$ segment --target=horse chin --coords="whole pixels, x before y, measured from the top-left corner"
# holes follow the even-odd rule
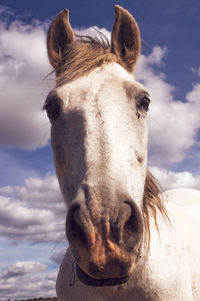
[[[92,277],[87,274],[77,265],[76,268],[76,272],[79,280],[84,284],[88,286],[101,287],[110,286],[114,286],[119,285],[125,283],[129,280],[129,276],[125,276],[117,278],[98,279]]]

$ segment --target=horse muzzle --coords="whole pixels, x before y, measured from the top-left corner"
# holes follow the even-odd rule
[[[77,194],[76,198],[69,207],[66,224],[66,232],[68,240],[76,261],[77,267],[77,274],[80,280],[87,285],[102,286],[118,285],[127,281],[132,273],[139,254],[143,232],[143,222],[142,215],[138,207],[132,199],[122,196],[118,193],[113,201],[110,196],[107,200],[98,197],[98,199],[94,197],[94,194],[88,194],[88,188],[86,194],[82,188],[82,192]]]

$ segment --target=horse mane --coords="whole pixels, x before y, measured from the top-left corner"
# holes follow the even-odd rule
[[[148,249],[149,251],[150,245],[150,236],[151,238],[150,229],[150,219],[152,215],[153,217],[156,228],[159,234],[159,229],[157,219],[159,213],[161,217],[163,217],[166,221],[170,222],[165,205],[164,206],[164,201],[162,197],[162,190],[159,186],[158,182],[148,169],[147,170],[145,184],[144,191],[142,209],[145,230],[145,238]]]
[[[57,87],[68,83],[88,74],[93,70],[98,67],[100,67],[106,63],[112,62],[116,62],[120,63],[116,55],[111,52],[111,47],[109,42],[107,38],[104,34],[100,33],[98,37],[82,36],[77,36],[77,39],[73,42],[69,44],[65,50],[62,61],[55,71],[56,73]]]

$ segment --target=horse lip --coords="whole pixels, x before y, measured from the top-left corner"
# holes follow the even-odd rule
[[[88,286],[102,287],[107,286],[114,286],[119,285],[125,283],[129,280],[129,277],[127,276],[122,277],[118,278],[99,279],[92,278],[92,277],[88,275],[77,265],[76,266],[76,272],[79,279],[82,283]]]

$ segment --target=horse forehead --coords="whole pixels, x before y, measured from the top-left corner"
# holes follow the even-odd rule
[[[131,98],[140,91],[145,89],[140,83],[135,80],[133,74],[128,73],[123,67],[116,63],[109,63],[109,64],[99,67],[94,70],[89,74],[74,81],[58,88],[59,92],[62,96],[62,98],[68,95],[69,102],[67,102],[68,108],[73,107],[78,105],[79,108],[84,105],[85,102],[93,100],[95,101],[96,97],[100,96],[109,91],[111,94],[107,95],[107,99],[116,93]]]

